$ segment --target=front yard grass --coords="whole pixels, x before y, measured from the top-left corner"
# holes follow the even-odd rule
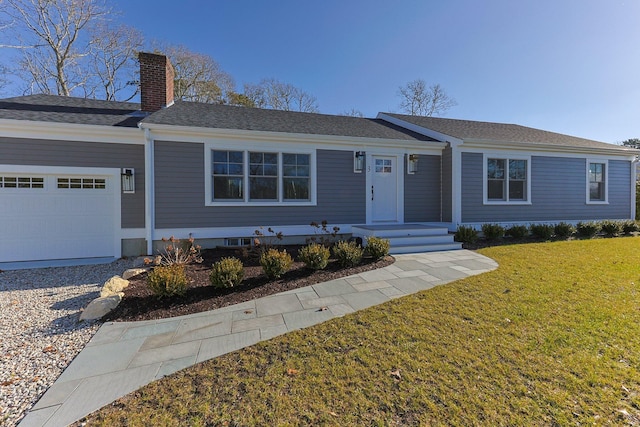
[[[208,361],[151,384],[91,416],[89,425],[292,425],[569,425],[598,424],[639,425],[640,419],[640,237],[619,238],[492,247],[478,251],[498,261],[500,268],[490,273],[475,276],[302,330]]]

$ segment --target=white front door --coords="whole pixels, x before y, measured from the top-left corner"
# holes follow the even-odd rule
[[[373,167],[370,194],[372,205],[372,221],[377,222],[392,222],[398,220],[397,205],[397,166],[396,157],[382,156],[374,156],[372,158]]]

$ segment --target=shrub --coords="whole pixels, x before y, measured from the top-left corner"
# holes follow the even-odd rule
[[[458,242],[467,243],[473,243],[477,241],[478,235],[477,231],[473,227],[463,226],[459,226],[454,236],[454,240]]]
[[[190,235],[186,242],[172,236],[169,238],[162,238],[162,240],[164,247],[160,250],[158,255],[153,259],[145,258],[145,264],[153,264],[159,266],[182,265],[194,262],[201,263],[202,259],[200,252],[201,248],[199,245],[195,245],[195,239]]]
[[[530,228],[525,225],[513,225],[505,231],[505,234],[512,237],[513,238],[517,239],[521,239],[529,235],[529,229]]]
[[[620,235],[623,231],[622,223],[619,221],[606,220],[601,222],[601,231],[604,232],[607,237],[614,237]]]
[[[544,240],[550,240],[554,233],[554,226],[549,224],[531,224],[530,229],[531,234],[535,237]]]
[[[633,220],[627,220],[622,223],[623,232],[626,234],[629,234],[640,231],[640,228],[637,221]]]
[[[555,235],[560,238],[566,238],[564,239],[571,237],[576,231],[576,227],[571,224],[565,222],[561,222],[557,224],[556,224],[554,228]]]
[[[187,280],[183,264],[173,264],[171,265],[162,265],[154,267],[147,277],[147,283],[155,295],[160,297],[182,295],[186,292]]]
[[[504,227],[498,224],[483,224],[481,228],[483,235],[486,240],[495,240],[503,237],[505,232]]]
[[[383,239],[375,236],[367,237],[367,242],[365,250],[375,261],[382,258],[389,254],[390,246],[390,241],[387,239]]]
[[[337,260],[340,265],[344,267],[351,267],[359,264],[363,256],[364,250],[360,245],[353,241],[348,242],[346,241],[339,241],[333,248],[333,253]]]
[[[300,249],[298,256],[301,261],[307,266],[305,267],[315,270],[321,270],[327,267],[330,255],[330,251],[326,246],[316,243],[311,243]]]
[[[591,238],[595,236],[600,230],[600,224],[596,222],[579,222],[576,227],[577,234],[582,237],[587,238]]]
[[[221,288],[228,288],[240,285],[244,277],[244,271],[242,262],[238,259],[234,257],[226,257],[214,263],[209,276],[210,282],[214,287]]]
[[[271,247],[260,256],[260,264],[266,276],[270,279],[276,279],[280,277],[289,270],[293,262],[291,256],[284,250],[281,251]]]

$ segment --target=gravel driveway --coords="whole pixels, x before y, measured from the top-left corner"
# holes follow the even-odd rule
[[[99,328],[100,322],[79,322],[79,312],[93,299],[98,297],[101,285],[113,275],[120,275],[135,264],[135,259],[117,261],[111,264],[10,271],[0,272],[0,425],[15,425],[53,383]]]

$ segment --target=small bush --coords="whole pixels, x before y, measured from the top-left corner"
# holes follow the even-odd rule
[[[621,221],[616,221],[606,220],[601,222],[601,231],[608,237],[615,237],[623,233],[623,227]]]
[[[161,266],[157,266],[148,274],[147,283],[155,295],[162,297],[169,297],[177,295],[185,295],[187,284],[187,279],[184,268],[184,265],[178,264],[171,264],[173,265]]]
[[[498,224],[483,224],[481,228],[483,235],[485,239],[490,241],[498,239],[503,237],[505,232],[504,227]]]
[[[544,240],[550,240],[554,233],[554,226],[547,224],[531,224],[530,229],[531,234],[536,238]]]
[[[521,239],[529,235],[529,229],[530,228],[525,225],[513,225],[505,231],[505,234],[515,239]]]
[[[390,246],[390,241],[387,239],[383,239],[375,236],[367,237],[367,242],[365,250],[374,260],[378,260],[384,257],[389,254]]]
[[[349,242],[345,241],[339,241],[333,248],[333,253],[337,260],[340,265],[344,267],[350,267],[358,265],[360,263],[364,253],[364,249],[354,241]]]
[[[213,264],[212,269],[209,276],[210,282],[214,287],[221,288],[228,288],[240,285],[244,277],[244,271],[242,262],[238,259],[234,257],[228,257],[220,260]]]
[[[275,279],[279,278],[290,269],[293,262],[293,260],[289,254],[284,250],[281,251],[274,248],[271,248],[261,254],[259,262],[266,276],[270,279]]]
[[[576,232],[577,230],[578,235],[584,238],[591,238],[600,232],[600,224],[596,222],[579,222],[576,227]]]
[[[311,243],[300,249],[298,256],[300,260],[304,263],[306,267],[315,270],[323,270],[328,264],[330,253],[329,249],[324,245],[316,243]]]
[[[566,239],[572,236],[576,231],[576,227],[571,224],[565,222],[561,222],[557,224],[556,224],[554,228],[554,232],[557,237]]]
[[[627,220],[622,223],[623,232],[626,234],[629,234],[640,231],[640,226],[639,226],[637,221],[633,220]]]
[[[458,242],[467,243],[473,243],[477,241],[478,237],[478,232],[473,227],[463,226],[459,226],[454,236],[454,240]]]

